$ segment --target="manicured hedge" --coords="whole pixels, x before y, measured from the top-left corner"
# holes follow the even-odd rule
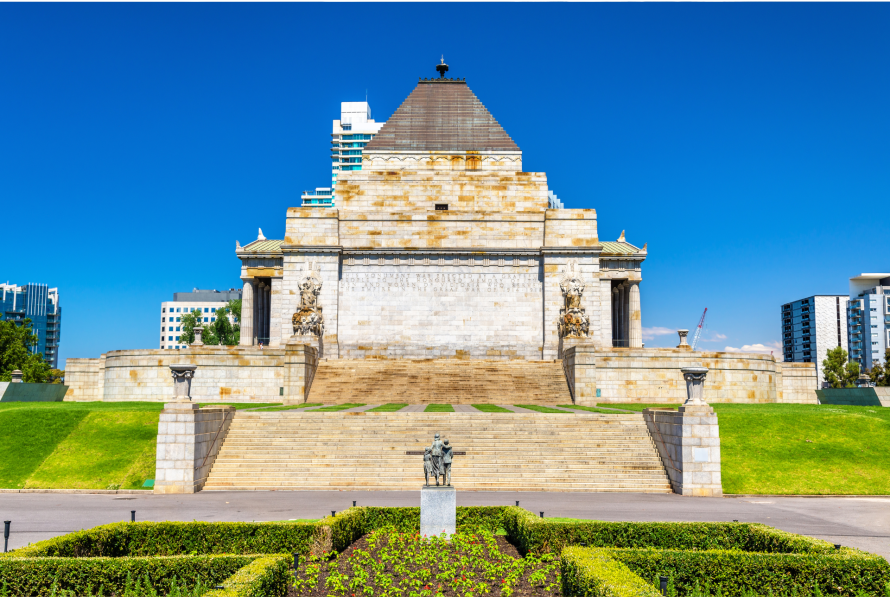
[[[607,550],[595,548],[567,547],[562,552],[560,561],[562,594],[571,596],[612,597],[657,597],[661,594],[654,587],[632,571],[626,566],[612,557]]]
[[[76,595],[98,594],[100,589],[104,595],[122,594],[137,583],[144,589],[152,588],[160,594],[168,594],[174,581],[180,586],[190,590],[199,584],[205,587],[214,587],[259,557],[255,555],[242,555],[194,556],[181,556],[112,558],[106,557],[84,558],[0,558],[0,592],[5,588],[8,595],[23,596],[36,596],[51,595],[54,585],[57,591],[74,591]]]
[[[565,546],[582,545],[593,547],[645,548],[685,550],[711,550],[715,549],[753,551],[776,553],[836,553],[832,544],[821,540],[785,532],[765,525],[750,523],[685,523],[641,522],[558,522],[539,518],[532,513],[517,507],[506,507],[503,518],[504,526],[510,539],[522,553],[560,552]],[[863,553],[855,549],[843,548],[841,552],[851,554]]]
[[[280,523],[197,522],[125,522],[104,525],[39,542],[3,555],[11,557],[96,557],[151,556],[189,554],[247,554],[306,553],[309,549],[318,524],[292,522]]]
[[[292,556],[284,555],[275,555],[258,558],[238,571],[223,583],[223,588],[207,592],[203,597],[266,597],[270,596],[279,597],[286,595],[292,576],[290,569],[292,562]]]
[[[812,595],[817,589],[824,595],[856,596],[863,592],[869,595],[883,595],[890,580],[890,565],[881,557],[863,553],[815,554],[763,553],[718,550],[694,551],[623,549],[608,549],[608,553],[642,578],[654,582],[661,575],[670,577],[680,595],[692,592],[696,585],[714,592],[719,588],[723,595],[737,595],[749,592],[759,595],[799,593]]]

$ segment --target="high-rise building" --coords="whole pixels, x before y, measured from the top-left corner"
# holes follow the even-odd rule
[[[50,288],[45,284],[36,284],[30,283],[24,286],[17,286],[8,282],[0,285],[2,292],[2,312],[0,316],[4,320],[22,324],[26,318],[31,320],[32,331],[37,337],[38,342],[31,350],[35,353],[42,353],[46,361],[54,368],[58,368],[58,348],[60,340],[61,316],[58,288]]]
[[[192,292],[184,293],[174,293],[173,301],[162,302],[161,317],[161,334],[160,349],[179,349],[185,346],[180,340],[181,319],[183,315],[190,313],[197,309],[203,312],[203,323],[208,325],[216,321],[216,309],[225,306],[230,300],[242,299],[242,290],[233,288],[227,291],[209,290],[203,290],[195,288]]]
[[[305,191],[301,196],[303,207],[332,207],[335,203],[335,189],[339,173],[343,171],[362,170],[362,154],[365,147],[385,123],[374,121],[371,117],[371,109],[368,102],[342,102],[340,120],[333,120],[332,130],[331,151],[332,167],[331,186],[315,188],[315,192]]]
[[[782,305],[783,357],[786,362],[812,362],[816,364],[817,378],[820,385],[823,378],[822,371],[822,362],[827,356],[828,351],[839,346],[847,350],[847,322],[846,311],[847,297],[840,295],[817,295],[789,303]]]
[[[847,311],[849,352],[851,361],[858,362],[861,370],[871,369],[875,364],[883,362],[886,348],[890,346],[890,273],[864,273],[849,279],[850,292]]]

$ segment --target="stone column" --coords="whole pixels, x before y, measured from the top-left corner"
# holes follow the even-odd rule
[[[629,346],[632,348],[642,348],[642,339],[641,310],[639,288],[639,281],[631,281],[629,288]]]
[[[267,347],[270,343],[271,335],[271,279],[270,283],[266,285],[264,290],[265,300],[265,334],[266,340],[265,344]]]
[[[617,346],[615,340],[620,339],[620,333],[619,318],[620,314],[619,303],[619,291],[617,287],[613,287],[611,291],[612,295],[612,323],[613,333],[611,346]]]
[[[240,334],[240,345],[245,346],[250,346],[253,344],[254,330],[254,283],[252,279],[244,281],[242,297],[242,308],[240,325],[241,329]]]
[[[255,335],[258,343],[264,343],[263,339],[265,335],[264,331],[265,315],[265,290],[264,292],[265,282],[259,282],[257,286],[257,295],[256,299],[257,305],[257,314],[256,331]]]
[[[611,348],[612,344],[612,335],[613,305],[611,289],[611,280],[607,278],[599,279],[600,293],[600,303],[601,307],[600,318],[600,334],[597,344],[599,348]]]
[[[623,347],[627,347],[627,311],[626,304],[627,300],[626,281],[619,286],[618,300],[619,304],[619,346]]]

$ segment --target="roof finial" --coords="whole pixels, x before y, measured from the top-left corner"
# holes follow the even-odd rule
[[[440,78],[444,78],[446,73],[449,69],[448,65],[444,63],[444,55],[442,55],[441,62],[441,64],[436,66],[436,70],[440,73]]]
[[[626,231],[622,230],[621,234],[617,241],[618,242],[626,242],[625,237],[625,232]]]

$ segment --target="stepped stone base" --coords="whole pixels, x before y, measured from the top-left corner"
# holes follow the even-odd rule
[[[402,402],[412,404],[442,403],[459,404],[570,404],[572,400],[561,361],[424,359],[418,360],[337,359],[321,361],[309,392],[309,402],[382,404]]]
[[[454,458],[451,482],[463,490],[618,492],[672,492],[669,480],[642,415],[478,413],[266,412],[238,411],[205,485],[204,490],[328,490],[332,489],[415,490],[424,483],[423,456],[408,454],[429,445],[435,432],[450,440],[456,452],[467,452]]]

